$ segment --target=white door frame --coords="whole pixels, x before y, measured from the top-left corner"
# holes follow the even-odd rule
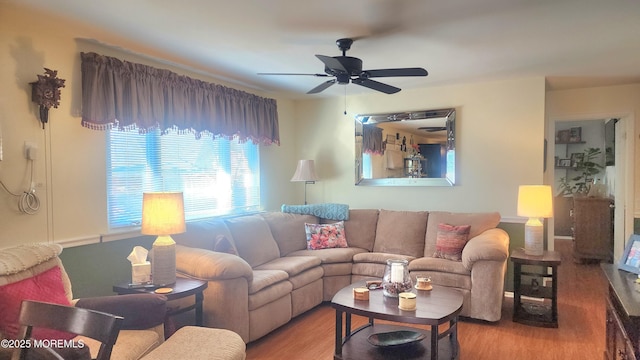
[[[620,119],[619,124],[616,128],[616,141],[622,139],[623,146],[616,145],[616,207],[614,229],[614,262],[616,262],[622,254],[626,240],[633,233],[634,223],[634,206],[635,202],[634,183],[635,165],[634,161],[635,155],[635,119],[632,113],[603,113],[601,114],[581,114],[555,118],[551,118],[547,128],[547,151],[545,183],[553,186],[555,179],[554,152],[548,150],[553,148],[555,142],[556,122],[598,120],[616,118]],[[549,250],[554,250],[554,221],[549,221],[547,237]],[[623,129],[624,133],[620,135],[618,129]]]

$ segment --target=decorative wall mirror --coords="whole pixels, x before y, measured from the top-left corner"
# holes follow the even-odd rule
[[[455,108],[379,114],[358,114],[355,119],[355,184],[373,186],[453,186],[455,182]]]

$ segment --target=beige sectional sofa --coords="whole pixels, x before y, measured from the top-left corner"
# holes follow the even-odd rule
[[[356,281],[382,277],[387,259],[408,259],[411,276],[429,275],[434,284],[456,288],[465,296],[461,316],[490,321],[500,320],[509,240],[507,233],[496,227],[501,219],[499,213],[462,213],[352,209],[344,225],[348,247],[314,250],[307,250],[305,223],[332,223],[337,221],[309,215],[272,212],[226,219],[209,220],[188,224],[186,233],[173,236],[177,243],[177,270],[179,275],[206,280],[209,284],[204,296],[204,324],[209,327],[224,328],[236,331],[247,343],[256,340],[288,322],[294,317],[332,298],[338,290]],[[433,257],[439,223],[454,225],[471,225],[469,240],[462,253],[462,262]],[[237,255],[215,250],[221,235],[234,245]]]

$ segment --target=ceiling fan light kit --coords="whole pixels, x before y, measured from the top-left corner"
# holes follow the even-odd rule
[[[353,39],[347,38],[343,38],[336,41],[337,46],[342,52],[342,56],[336,56],[332,57],[323,55],[315,55],[325,66],[324,70],[325,74],[276,73],[259,73],[259,75],[304,75],[320,77],[333,77],[335,78],[324,82],[307,92],[307,94],[314,94],[319,93],[331,86],[337,83],[343,85],[351,83],[358,85],[388,94],[392,94],[401,91],[401,89],[384,83],[373,80],[370,78],[385,77],[404,77],[427,76],[428,72],[425,69],[417,67],[411,68],[397,68],[366,70],[362,70],[363,63],[361,59],[345,55],[347,50],[348,51],[353,43]]]

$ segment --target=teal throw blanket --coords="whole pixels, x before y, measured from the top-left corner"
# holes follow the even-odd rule
[[[349,220],[349,206],[345,204],[327,203],[321,204],[297,205],[289,205],[283,204],[281,208],[282,212],[317,216],[321,218],[335,220]]]

